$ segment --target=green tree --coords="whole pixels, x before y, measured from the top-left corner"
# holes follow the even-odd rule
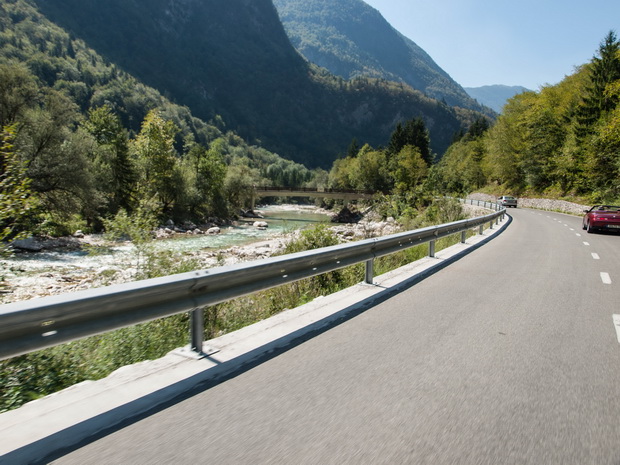
[[[20,121],[24,114],[25,110],[34,106],[38,94],[38,90],[33,76],[24,66],[15,64],[0,64],[0,127],[8,126]]]
[[[40,199],[45,210],[65,218],[84,210],[95,211],[100,207],[102,200],[94,186],[93,169],[89,156],[95,149],[95,143],[91,136],[83,132],[76,133],[76,127],[80,119],[78,108],[69,98],[53,90],[47,90],[43,106],[27,110],[24,115],[15,143],[18,152],[27,166],[27,175],[32,181],[31,187]]]
[[[191,211],[195,215],[207,216],[211,214],[221,215],[226,213],[225,203],[223,195],[224,183],[226,177],[227,167],[221,155],[215,150],[206,150],[203,146],[196,144],[191,148],[186,157],[188,162],[195,174],[195,191],[197,196],[191,207]]]
[[[0,253],[6,252],[4,241],[15,238],[23,227],[23,221],[37,204],[30,188],[30,180],[26,175],[26,167],[19,159],[15,153],[13,143],[15,136],[15,131],[13,127],[5,127],[0,134]]]
[[[359,152],[360,148],[358,142],[356,138],[353,138],[347,150],[347,154],[346,156],[350,158],[356,157]]]
[[[395,183],[395,189],[396,193],[403,194],[407,192],[413,192],[418,185],[420,185],[428,174],[428,166],[422,157],[418,148],[407,144],[396,156],[393,171]]]
[[[134,167],[129,157],[129,140],[127,132],[118,116],[114,113],[108,104],[98,108],[89,110],[88,119],[83,124],[84,129],[93,136],[100,148],[94,161],[97,170],[98,186],[107,198],[107,210],[114,215],[120,207],[131,212],[135,185],[137,179]]]
[[[465,136],[469,140],[479,139],[481,137],[487,132],[490,127],[489,121],[485,116],[481,116],[476,119],[469,128]]]
[[[387,149],[390,154],[395,154],[399,152],[406,144],[407,146],[407,141],[404,129],[401,123],[398,123],[396,127],[391,135],[389,144]]]
[[[523,128],[521,124],[521,116],[525,106],[523,93],[514,97],[504,106],[503,111],[493,128],[488,131],[486,142],[489,156],[485,163],[489,181],[504,186],[509,189],[521,189],[525,183],[525,178],[521,165],[521,154],[524,153],[525,144]]]
[[[590,157],[590,171],[592,174],[590,178],[594,188],[601,201],[615,201],[620,198],[620,105],[617,105],[601,122],[596,137],[593,138],[593,147],[594,155]],[[620,78],[606,88],[606,93],[610,99],[620,98]]]
[[[154,197],[159,201],[163,212],[171,211],[177,196],[178,191],[174,181],[178,158],[174,144],[176,135],[179,130],[173,122],[164,120],[158,110],[151,110],[143,121],[141,131],[131,143],[131,147],[133,151],[139,171],[139,191],[142,198],[147,199]]]
[[[612,29],[607,35],[601,43],[598,50],[598,56],[594,56],[589,66],[590,82],[588,86],[585,90],[585,94],[578,113],[578,134],[581,138],[592,133],[593,127],[602,114],[614,108],[618,101],[616,96],[606,94],[606,87],[620,78],[620,56],[618,53],[620,49],[620,43],[617,38],[615,33]]]
[[[591,102],[597,109],[601,113],[611,110],[615,107],[618,101],[618,96],[613,93],[606,92],[608,86],[620,78],[620,43],[617,38],[615,33],[612,29],[607,35],[599,47],[599,57],[595,56],[592,61],[591,74],[592,88],[591,86],[589,98]]]
[[[387,193],[393,188],[393,180],[388,167],[387,156],[385,151],[372,149],[369,145],[365,145],[360,151],[357,157],[352,159],[352,170],[350,174],[352,176],[353,188],[366,191]]]
[[[224,190],[228,204],[234,209],[247,208],[251,207],[254,188],[260,181],[260,176],[257,169],[253,169],[246,165],[240,164],[235,164],[228,167],[226,174],[224,184]]]
[[[409,145],[417,148],[424,161],[429,165],[433,164],[433,159],[430,148],[430,138],[428,130],[422,118],[415,118],[406,122],[404,126],[399,123],[392,134],[388,148],[388,153],[393,156],[399,153],[405,146]]]

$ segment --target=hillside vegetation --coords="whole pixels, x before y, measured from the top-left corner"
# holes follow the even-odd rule
[[[467,192],[490,185],[492,190],[551,197],[572,196],[584,197],[594,202],[620,200],[620,43],[612,30],[604,39],[591,62],[584,65],[557,85],[544,87],[538,92],[522,93],[509,100],[495,125],[490,129],[465,136],[448,150],[437,168],[437,185],[446,191]]]
[[[228,217],[235,214],[252,184],[300,185],[312,178],[312,173],[302,165],[283,159],[267,150],[249,145],[233,132],[228,131],[217,115],[209,122],[196,118],[189,109],[175,104],[103,58],[78,39],[47,20],[26,0],[14,0],[0,3],[0,128],[4,128],[0,166],[3,213],[0,219],[2,238],[11,237],[21,229],[43,234],[58,234],[100,227],[100,219],[116,215],[120,211],[132,212],[147,209],[160,219],[205,221],[210,216]]]
[[[453,134],[476,118],[470,110],[454,109],[404,85],[368,78],[350,81],[335,77],[307,63],[290,43],[271,0],[182,0],[137,0],[130,2],[123,0],[60,0],[54,1],[34,1],[47,17],[87,43],[110,62],[158,90],[176,102],[189,107],[194,115],[208,121],[219,115],[228,127],[249,141],[309,167],[329,167],[338,153],[342,153],[353,138],[376,146],[385,144],[397,123],[417,116],[424,119],[430,131],[432,148],[441,155],[451,142]]]

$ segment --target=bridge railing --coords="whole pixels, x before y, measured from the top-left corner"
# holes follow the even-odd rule
[[[277,187],[261,186],[257,186],[253,188],[258,192],[289,192],[312,193],[324,193],[347,194],[373,195],[377,193],[374,191],[361,190],[343,189],[321,188],[293,187]]]
[[[363,262],[367,263],[365,282],[372,283],[374,259],[425,243],[429,243],[429,255],[434,256],[436,239],[460,233],[463,243],[467,231],[479,227],[481,234],[485,224],[489,223],[491,228],[505,213],[505,209],[496,204],[474,200],[469,203],[496,210],[488,215],[386,236],[229,266],[191,272],[164,277],[7,304],[0,307],[0,360],[86,337],[184,312],[191,312],[190,345],[192,351],[202,354],[204,334],[203,309],[207,306]]]

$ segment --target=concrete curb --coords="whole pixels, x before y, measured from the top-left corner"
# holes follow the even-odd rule
[[[363,312],[433,274],[466,255],[490,240],[510,224],[512,218],[508,217],[500,225],[471,238],[464,244],[458,244],[438,252],[434,258],[425,258],[375,278],[373,286],[363,283],[284,312],[235,332],[207,341],[206,345],[217,348],[218,352],[199,360],[184,358],[173,352],[158,360],[143,362],[119,369],[106,378],[98,381],[87,381],[0,415],[0,464],[45,463],[59,457],[95,439],[136,421],[192,395],[192,393],[206,389],[253,367],[302,342]]]

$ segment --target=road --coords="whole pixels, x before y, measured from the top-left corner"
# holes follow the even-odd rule
[[[588,234],[581,229],[581,218],[523,209],[510,210],[512,224],[490,243],[399,295],[239,375],[95,441],[55,461],[59,464],[146,464],[165,463],[280,464],[620,464],[620,344],[612,316],[619,313],[620,235]]]

